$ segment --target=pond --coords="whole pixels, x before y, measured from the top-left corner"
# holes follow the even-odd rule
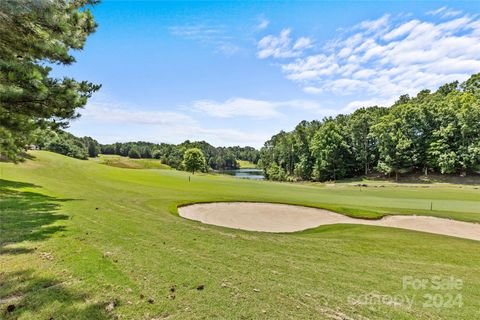
[[[228,170],[220,171],[219,173],[231,175],[237,178],[249,179],[260,180],[265,178],[263,170],[259,169],[251,168],[246,168],[242,169]]]

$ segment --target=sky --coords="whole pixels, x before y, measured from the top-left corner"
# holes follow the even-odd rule
[[[68,131],[79,136],[91,136],[101,143],[136,141],[179,143],[185,140],[204,140],[216,146],[247,145],[258,147],[281,130],[290,131],[302,120],[313,120],[352,112],[359,107],[376,105],[389,106],[402,94],[414,95],[422,89],[434,90],[445,83],[457,80],[464,81],[472,74],[480,71],[480,1],[424,1],[383,2],[361,1],[257,2],[253,1],[211,2],[121,1],[106,0],[91,9],[99,27],[88,39],[83,50],[72,52],[77,61],[71,66],[55,66],[53,76],[67,76],[102,84],[101,88],[79,112],[82,116],[72,122]]]

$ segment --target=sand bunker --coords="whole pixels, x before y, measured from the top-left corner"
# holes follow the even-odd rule
[[[276,232],[294,232],[329,224],[358,224],[399,228],[452,236],[480,241],[480,224],[464,222],[427,216],[388,216],[378,220],[355,219],[326,210],[299,206],[278,204],[238,202],[221,202],[217,203],[197,204],[177,208],[181,217],[208,224],[251,231]]]

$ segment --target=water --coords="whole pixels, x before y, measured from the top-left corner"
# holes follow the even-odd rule
[[[244,168],[246,169],[226,170],[222,171],[219,173],[231,175],[237,178],[249,179],[260,180],[265,178],[263,170],[259,169],[249,168]]]

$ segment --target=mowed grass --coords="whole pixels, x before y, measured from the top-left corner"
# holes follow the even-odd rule
[[[131,158],[114,155],[99,155],[99,157],[95,159],[90,159],[91,161],[95,161],[101,164],[120,168],[131,169],[172,169],[168,165],[161,163],[161,161],[157,159],[131,159]]]
[[[188,173],[171,170],[129,170],[102,165],[94,161],[81,161],[46,152],[32,152],[36,159],[19,165],[0,163],[0,317],[7,319],[105,319],[119,317],[123,319],[362,319],[477,319],[480,308],[480,242],[398,229],[353,225],[326,226],[294,234],[273,234],[241,231],[206,225],[176,216],[176,205],[194,202],[223,201],[263,201],[298,204],[327,208],[354,216],[377,218],[385,214],[426,214],[468,221],[480,221],[480,191],[475,186],[437,185],[423,186],[390,184],[383,186],[361,188],[350,185],[293,184],[243,180],[221,175],[194,175],[189,183]],[[402,289],[402,279],[409,276],[420,279],[435,277],[462,279],[463,284],[460,290]],[[440,294],[442,299],[461,293],[462,306],[434,307],[424,306],[425,294]],[[414,300],[414,304],[381,302],[380,297],[406,296]],[[370,304],[363,303],[361,297],[371,297]],[[8,305],[16,306],[13,312],[6,311]],[[204,284],[204,290],[196,290],[199,284]]]

